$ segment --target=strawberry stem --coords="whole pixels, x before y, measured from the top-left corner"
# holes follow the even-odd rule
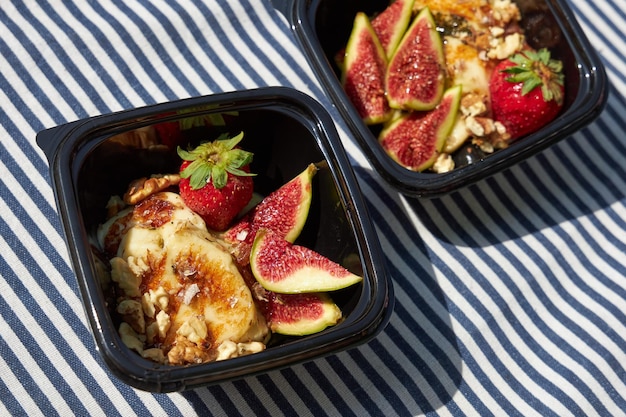
[[[563,100],[562,87],[564,83],[563,66],[560,60],[551,59],[549,49],[543,48],[538,51],[528,50],[513,55],[508,59],[516,65],[507,68],[501,71],[511,75],[505,79],[513,83],[523,83],[521,94],[526,95],[539,86],[542,92],[543,97],[546,102],[554,100],[560,105]]]
[[[238,176],[253,176],[256,175],[248,172],[243,169],[253,160],[253,153],[241,149],[236,147],[243,138],[243,131],[237,136],[230,138],[225,134],[220,135],[215,141],[202,143],[197,147],[189,151],[182,149],[179,145],[177,152],[181,159],[191,162],[185,169],[180,172],[181,178],[189,178],[191,188],[195,190],[202,188],[210,181],[216,189],[220,189],[224,187],[228,180],[228,173]]]

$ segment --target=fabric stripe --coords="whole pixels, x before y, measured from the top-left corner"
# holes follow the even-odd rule
[[[13,289],[3,292],[9,296],[6,304],[2,303],[4,309],[8,312],[15,312],[15,315],[8,315],[12,328],[18,328],[24,344],[31,347],[30,352],[36,355],[36,363],[49,365],[44,368],[46,374],[53,377],[56,389],[62,391],[64,397],[74,402],[75,407],[83,400],[89,400],[90,396],[84,382],[90,387],[99,385],[95,380],[91,379],[91,372],[83,366],[82,361],[86,358],[79,359],[70,345],[65,344],[64,337],[55,329],[67,327],[61,315],[55,314],[54,307],[47,307],[44,312],[34,303],[28,303],[29,309],[20,302],[8,300],[23,300],[28,301],[27,289],[21,286],[17,277],[11,279],[12,287],[17,287],[18,294],[14,293]],[[106,395],[99,399],[105,402],[105,408],[116,409]],[[82,340],[73,340],[76,348],[88,339]],[[62,334],[71,341],[69,334],[73,333],[71,328]],[[59,350],[48,336],[50,333],[57,342]],[[57,318],[49,325],[47,315]],[[64,364],[62,373],[57,366]],[[14,269],[17,264],[15,260],[11,263]],[[8,271],[8,265],[3,265],[3,270]],[[39,336],[35,339],[30,329]],[[39,347],[46,347],[46,352],[41,351]],[[4,225],[0,223],[0,230],[4,230]],[[77,388],[81,395],[73,392]],[[88,337],[85,331],[82,337]],[[104,392],[101,388],[95,392]],[[27,377],[26,371],[22,377]],[[41,328],[45,325],[46,331]],[[81,377],[74,372],[78,371]],[[50,366],[54,362],[56,366]],[[25,253],[22,249],[20,253]],[[93,413],[98,413],[95,409]]]
[[[5,350],[4,336],[0,343],[0,369],[4,370],[0,374],[0,392],[3,392],[1,407],[2,415],[18,415],[43,416],[43,414],[35,402],[29,391],[27,391],[26,386],[29,383],[30,377],[27,381],[19,380],[7,363],[3,358],[14,356],[7,347]]]
[[[15,347],[20,347],[23,351],[28,352],[23,343],[21,343],[13,332],[9,330],[4,330],[5,336],[8,339],[6,345],[4,340],[0,341],[0,349],[3,353],[2,357],[10,360],[13,365],[13,372],[17,372],[19,380],[16,384],[21,386],[32,398],[37,398],[37,404],[31,401],[29,406],[32,412],[41,414],[46,410],[51,410],[57,407],[56,414],[59,414],[58,408],[68,411],[69,407],[56,392],[51,393],[57,396],[54,407],[38,384],[43,382],[49,386],[53,385],[40,369],[37,369],[37,361],[27,354],[17,358],[14,351]],[[9,329],[9,323],[2,321],[3,327]],[[6,303],[0,302],[3,307],[8,308]],[[8,342],[14,342],[10,344],[14,349],[9,349]],[[32,377],[37,376],[37,381]]]
[[[273,403],[272,411],[275,416],[280,412],[286,415],[295,415],[296,413],[295,409],[274,380],[267,374],[264,374],[257,377],[260,386],[268,393],[269,397]]]
[[[498,391],[495,387],[490,385],[489,390],[498,400],[498,401],[502,407],[506,402],[506,398],[510,398],[509,394],[506,396],[497,393]],[[442,273],[450,280],[455,274],[446,266],[450,264],[450,260],[443,266]],[[455,288],[460,288],[464,285],[459,282],[454,285]],[[483,347],[481,343],[481,350],[491,349],[486,345]],[[503,365],[500,363],[494,363],[493,365],[498,367]],[[463,322],[465,326],[469,326],[473,324],[467,323]],[[402,256],[402,259],[407,259],[410,255],[406,256]],[[513,407],[509,404],[509,406],[512,411]],[[471,358],[463,358],[467,361]],[[462,315],[459,319],[463,319]],[[477,308],[483,308],[482,307],[474,307]],[[469,274],[466,276],[470,276]]]

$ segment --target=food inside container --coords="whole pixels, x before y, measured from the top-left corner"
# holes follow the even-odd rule
[[[273,5],[285,14],[290,23],[296,39],[349,130],[378,174],[391,185],[404,194],[413,197],[435,197],[463,188],[509,167],[560,141],[589,123],[599,115],[606,103],[608,82],[601,59],[590,44],[565,0],[536,0],[498,1],[498,7],[512,4],[517,5],[521,17],[516,26],[506,26],[503,34],[495,30],[495,35],[506,37],[507,31],[513,28],[522,30],[525,42],[537,51],[546,48],[552,58],[561,62],[563,67],[563,102],[556,118],[537,130],[514,140],[488,142],[467,138],[447,160],[448,164],[438,164],[437,168],[416,166],[423,169],[408,169],[400,163],[381,146],[380,135],[384,124],[393,124],[398,113],[394,111],[387,122],[373,124],[363,118],[349,98],[344,87],[344,73],[345,53],[359,13],[363,13],[371,23],[391,5],[390,0],[347,0],[339,2],[332,0],[276,0]],[[448,7],[456,8],[447,27],[461,30],[465,20],[453,16],[467,14],[465,8],[488,4],[489,0],[450,1],[444,0],[414,0],[413,6],[427,4],[435,21],[441,18],[435,10]],[[483,128],[481,124],[482,120],[472,126],[476,130]],[[456,115],[463,112],[460,99]],[[415,9],[410,17],[414,20],[419,13]],[[462,106],[471,109],[471,104]]]
[[[301,336],[316,333],[340,322],[343,313],[332,299],[332,292],[360,283],[363,278],[313,250],[294,243],[305,226],[312,198],[313,179],[319,169],[312,162],[299,174],[266,196],[254,194],[254,173],[250,169],[254,154],[244,149],[248,141],[243,132],[231,137],[223,132],[215,141],[202,136],[201,129],[209,130],[222,115],[214,114],[212,118],[196,117],[196,121],[187,119],[150,126],[149,136],[155,138],[155,143],[142,146],[163,148],[163,152],[172,152],[175,147],[180,158],[180,168],[172,173],[158,173],[132,181],[123,196],[113,195],[106,204],[108,219],[97,228],[97,242],[101,254],[108,262],[107,285],[104,289],[112,300],[110,313],[119,319],[118,333],[125,345],[143,357],[162,364],[181,365],[224,360],[263,351],[274,335]],[[112,138],[117,143],[134,143],[135,130]],[[192,136],[200,138],[197,145],[189,145],[188,126],[194,126],[198,131]]]
[[[536,49],[537,39],[528,39],[522,23],[522,14],[517,4],[509,0],[475,0],[460,2],[433,0],[396,0],[380,11],[370,15],[364,12],[357,12],[346,47],[338,52],[335,60],[340,72],[342,86],[364,122],[376,132],[379,144],[393,160],[409,170],[443,173],[474,162],[468,155],[485,157],[540,129],[558,116],[565,101],[563,63],[552,57],[550,49],[543,45]]]
[[[37,140],[49,159],[52,182],[85,310],[98,348],[109,368],[122,380],[138,388],[157,392],[178,391],[284,367],[360,344],[375,336],[389,320],[392,290],[384,272],[384,262],[358,186],[329,115],[314,99],[288,88],[270,87],[261,89],[194,98],[89,118],[39,132]],[[254,154],[246,164],[254,184],[253,195],[219,231],[188,202],[181,193],[183,156],[203,143],[237,138],[236,147]],[[267,215],[277,211],[283,221],[290,204],[280,190],[299,182],[309,198],[306,213],[287,223],[298,231],[281,235]],[[329,277],[321,264],[332,265],[352,280],[348,285],[334,285],[340,276]],[[322,312],[294,322],[286,307],[297,306],[299,313]],[[304,254],[306,268],[296,268],[284,259]]]

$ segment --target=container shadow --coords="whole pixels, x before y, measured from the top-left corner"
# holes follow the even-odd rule
[[[626,162],[626,152],[623,141],[623,131],[611,130],[610,113],[612,109],[609,104],[607,110],[599,119],[578,133],[542,152],[510,168],[463,189],[444,196],[429,199],[407,198],[407,202],[427,229],[439,240],[453,245],[465,247],[486,247],[520,239],[547,229],[554,229],[559,233],[563,224],[573,223],[584,236],[585,230],[580,227],[580,218],[590,217],[591,223],[617,245],[621,245],[619,231],[611,230],[595,217],[594,213],[607,210],[607,217],[611,216],[611,207],[617,202],[626,201],[626,183],[623,179]]]

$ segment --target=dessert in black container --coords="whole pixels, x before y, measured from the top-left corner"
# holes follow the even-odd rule
[[[218,94],[159,104],[80,120],[38,132],[37,141],[49,160],[52,185],[84,307],[98,350],[113,373],[128,384],[144,390],[159,392],[178,391],[256,374],[306,361],[366,342],[384,328],[393,309],[393,290],[385,270],[385,262],[363,198],[331,118],[318,102],[295,90],[279,87]],[[332,297],[343,313],[343,319],[336,325],[309,336],[295,337],[273,336],[264,351],[231,359],[184,366],[161,364],[143,358],[123,343],[118,332],[118,320],[111,311],[111,299],[102,284],[106,267],[94,242],[96,229],[106,218],[106,205],[110,195],[122,195],[132,180],[153,174],[177,172],[180,162],[175,150],[150,133],[155,126],[206,116],[218,116],[224,123],[190,129],[190,137],[215,139],[218,134],[246,132],[241,146],[256,154],[250,168],[255,174],[255,190],[262,195],[269,194],[313,163],[319,168],[313,180],[313,198],[306,223],[297,242],[318,252],[363,277],[362,283],[332,293]],[[137,141],[119,140],[129,136]]]
[[[376,171],[388,182],[405,195],[417,197],[428,197],[441,195],[471,184],[506,168],[540,151],[577,131],[595,119],[603,109],[607,98],[607,80],[603,65],[596,52],[587,39],[566,1],[562,0],[516,0],[522,16],[520,23],[529,44],[535,48],[547,47],[552,53],[553,57],[562,61],[565,78],[565,103],[557,118],[539,130],[512,143],[506,148],[487,155],[455,155],[460,166],[446,173],[417,172],[405,168],[390,158],[380,145],[377,138],[378,131],[365,124],[343,90],[340,78],[341,70],[337,64],[337,55],[346,45],[351,32],[355,16],[359,11],[374,17],[389,5],[389,0],[309,0],[274,0],[274,4],[286,17],[296,38],[323,86]]]

